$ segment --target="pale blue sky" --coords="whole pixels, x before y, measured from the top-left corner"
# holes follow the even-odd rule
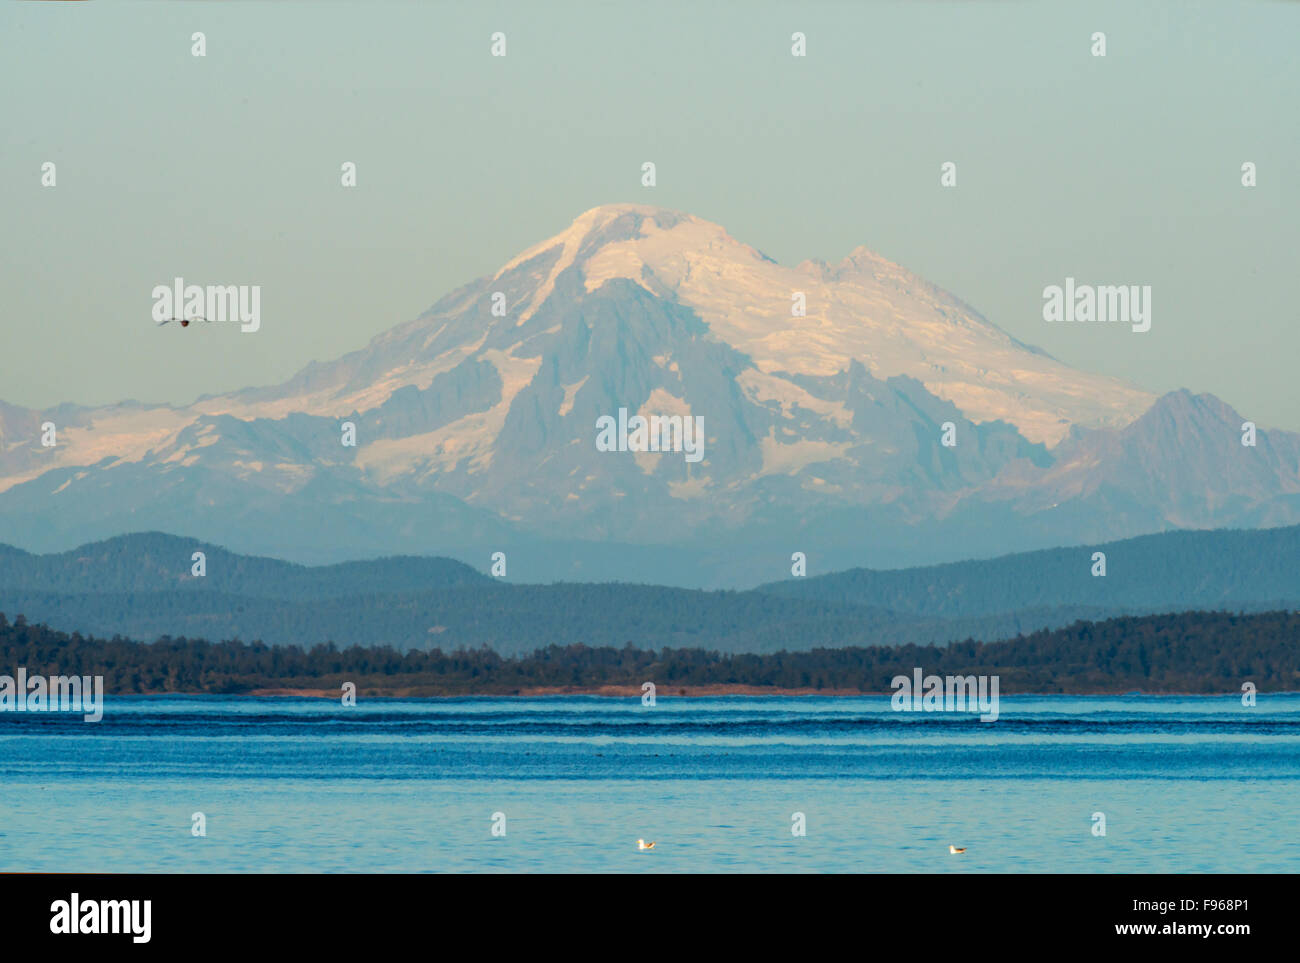
[[[1270,0],[1183,2],[657,3],[6,3],[0,12],[0,400],[36,407],[130,399],[184,403],[201,394],[282,380],[310,360],[328,360],[362,344],[602,203],[631,200],[685,210],[717,222],[779,261],[837,260],[862,243],[960,296],[1009,332],[1077,366],[1121,376],[1157,392],[1181,386],[1214,392],[1260,423],[1300,430],[1294,371],[1300,343],[1296,290],[1300,205],[1300,4]],[[179,275],[198,283],[262,284],[262,331],[154,329],[150,289]],[[1071,275],[1083,282],[1152,284],[1153,328],[1049,325],[1041,319],[1042,289]],[[938,188],[939,164],[958,163],[958,188]],[[339,164],[359,164],[359,187],[339,187]],[[507,32],[508,57],[488,56],[492,31]],[[657,162],[659,186],[639,187],[642,161]],[[808,34],[808,58],[789,56],[791,32]],[[1240,164],[1258,164],[1259,187],[1240,187]],[[1089,36],[1105,30],[1109,56],[1092,58]],[[207,32],[208,57],[191,57],[190,34]],[[58,187],[40,187],[40,165],[57,163]]]

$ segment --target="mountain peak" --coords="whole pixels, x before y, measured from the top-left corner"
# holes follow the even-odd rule
[[[613,202],[588,208],[574,219],[574,224],[596,220],[607,220],[628,214],[654,218],[664,216],[680,219],[701,220],[693,215],[665,207],[632,202]]]
[[[1136,432],[1145,426],[1158,424],[1170,420],[1177,422],[1236,426],[1241,423],[1242,418],[1232,407],[1210,393],[1197,394],[1185,388],[1179,388],[1159,396],[1147,410],[1129,427]]]
[[[684,220],[698,220],[690,215],[657,206],[625,202],[600,205],[587,209],[574,218],[564,230],[529,247],[506,263],[497,273],[498,277],[519,264],[558,245],[573,245],[602,232],[621,220],[625,229],[621,232],[627,238],[639,236],[641,224],[648,220],[655,226],[669,227]]]

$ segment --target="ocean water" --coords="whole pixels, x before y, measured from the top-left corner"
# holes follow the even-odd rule
[[[110,697],[102,722],[90,724],[71,714],[0,712],[0,870],[159,872],[569,872],[1294,872],[1300,868],[1300,695],[1262,695],[1254,708],[1233,697],[1003,697],[997,723],[981,724],[973,714],[893,712],[887,697],[662,698],[650,709],[635,699],[584,697],[364,700],[351,709],[326,700],[240,697]],[[207,836],[190,833],[196,811],[205,815]],[[494,813],[505,813],[505,836],[491,835]],[[806,836],[790,832],[795,812],[805,814]],[[1092,834],[1095,812],[1105,813],[1106,836]],[[636,838],[657,841],[652,852],[638,852]],[[950,842],[969,851],[952,857]]]

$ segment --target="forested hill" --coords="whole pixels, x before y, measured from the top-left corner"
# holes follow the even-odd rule
[[[0,609],[67,631],[150,640],[166,635],[252,640],[276,644],[388,645],[400,650],[492,648],[505,655],[521,655],[551,645],[666,647],[765,653],[829,647],[943,643],[968,638],[992,640],[1087,620],[1185,610],[1261,611],[1300,607],[1300,528],[1239,532],[1179,532],[1105,545],[1107,576],[1093,577],[1090,548],[1070,548],[922,569],[796,577],[749,592],[713,591],[616,583],[524,584],[487,575],[452,559],[400,557],[316,567],[240,555],[188,539],[154,533],[115,538],[56,555],[39,556],[0,546]],[[192,555],[205,555],[203,577],[192,574]]]
[[[7,545],[0,545],[0,593],[110,594],[191,591],[283,600],[303,600],[421,590],[490,582],[489,577],[458,561],[439,557],[400,556],[322,566],[305,566],[272,558],[240,555],[198,540],[156,532],[148,532],[115,537],[60,553],[35,555]],[[192,575],[194,552],[204,553],[205,575],[201,578]]]
[[[787,597],[871,606],[935,618],[958,618],[1028,610],[1040,607],[1083,606],[1099,610],[1177,610],[1199,608],[1236,608],[1255,603],[1284,603],[1289,607],[1300,607],[1300,526],[1254,530],[1175,531],[1092,546],[1062,548],[1009,555],[997,558],[897,570],[857,569],[772,583],[758,589]],[[1105,577],[1092,575],[1094,552],[1105,554]]]
[[[285,647],[169,638],[147,643],[70,635],[0,615],[0,666],[46,675],[103,675],[106,692],[119,694],[179,692],[234,693],[283,688],[339,693],[344,682],[355,683],[360,694],[447,695],[524,693],[541,688],[572,691],[624,685],[635,692],[648,680],[670,692],[701,685],[853,692],[888,692],[891,678],[919,669],[934,675],[997,675],[1001,694],[1165,692],[1240,694],[1246,682],[1263,692],[1300,690],[1300,613],[1288,611],[1248,615],[1197,612],[1085,622],[993,643],[961,642],[947,647],[917,646],[820,649],[795,653],[726,655],[702,650],[555,646],[511,659],[486,649],[464,652],[398,652],[389,648]]]

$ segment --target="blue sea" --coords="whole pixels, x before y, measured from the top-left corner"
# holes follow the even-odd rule
[[[634,699],[577,697],[362,700],[354,708],[319,699],[236,697],[109,697],[103,721],[91,725],[72,714],[0,712],[0,870],[94,872],[1293,872],[1300,868],[1300,695],[1262,695],[1254,708],[1235,697],[1002,697],[999,721],[982,724],[973,714],[892,712],[888,697],[778,697],[662,698],[651,708]],[[203,813],[207,836],[192,835],[193,814]],[[802,813],[807,835],[793,835],[794,813]],[[1094,835],[1094,813],[1104,813],[1106,835]],[[504,836],[491,834],[497,813],[504,814]],[[654,851],[638,852],[637,837],[655,841]]]

